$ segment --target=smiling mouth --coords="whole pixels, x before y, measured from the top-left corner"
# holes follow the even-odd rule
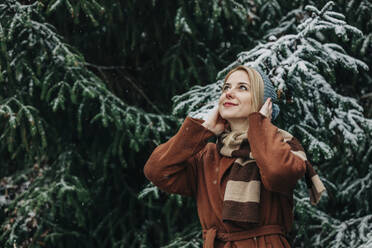
[[[228,107],[237,106],[237,104],[229,103],[224,103],[223,106]]]

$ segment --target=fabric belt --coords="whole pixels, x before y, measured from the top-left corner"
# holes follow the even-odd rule
[[[205,230],[203,230],[204,248],[214,248],[214,243],[215,239],[218,239],[227,242],[224,246],[224,248],[228,248],[232,247],[232,241],[247,240],[245,239],[255,238],[261,236],[273,234],[279,234],[284,235],[283,228],[279,225],[265,225],[259,227],[244,231],[240,232],[226,233],[222,232],[218,232],[215,227]]]

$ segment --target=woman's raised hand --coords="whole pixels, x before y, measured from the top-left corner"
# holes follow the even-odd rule
[[[222,118],[220,114],[219,115],[218,105],[217,105],[210,111],[208,117],[202,125],[203,126],[208,129],[216,135],[218,135],[222,133],[225,129],[227,125],[228,124],[226,120]]]
[[[259,112],[265,116],[271,121],[272,113],[272,103],[271,98],[268,98],[264,104],[261,108]]]

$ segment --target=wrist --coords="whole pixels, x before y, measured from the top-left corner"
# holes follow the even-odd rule
[[[215,135],[217,135],[215,130],[211,127],[209,123],[205,122],[202,124],[203,127],[207,129],[207,130],[211,132]]]
[[[212,130],[211,129],[208,123],[207,122],[203,122],[202,125],[204,127],[208,129],[208,130]]]

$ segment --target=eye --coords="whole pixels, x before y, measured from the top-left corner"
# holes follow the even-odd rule
[[[228,89],[229,87],[230,86],[226,85],[222,87],[222,91],[224,91]]]
[[[239,88],[244,90],[248,90],[248,88],[246,86],[242,85],[241,84]]]

